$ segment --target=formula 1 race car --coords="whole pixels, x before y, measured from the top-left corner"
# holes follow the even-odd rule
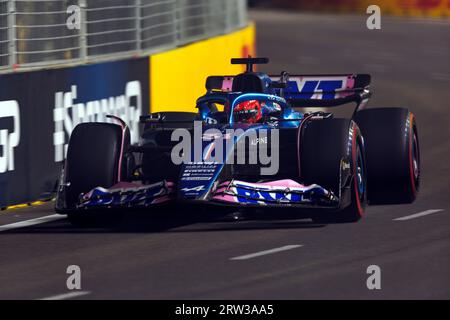
[[[140,145],[130,145],[130,131],[120,118],[110,116],[116,123],[82,123],[75,128],[71,136],[57,194],[56,211],[68,215],[74,221],[100,209],[148,208],[149,213],[157,206],[177,202],[184,202],[243,208],[290,208],[309,215],[315,221],[323,223],[334,222],[354,222],[362,217],[366,204],[389,204],[412,203],[416,198],[420,181],[420,158],[418,132],[414,115],[405,108],[365,108],[370,97],[369,86],[371,77],[365,74],[297,76],[282,72],[279,77],[253,71],[253,65],[268,63],[268,58],[249,58],[232,59],[232,64],[246,64],[247,72],[234,76],[209,76],[206,81],[207,94],[198,98],[196,106],[199,112],[160,112],[140,117],[143,129]],[[349,118],[339,118],[323,110],[354,102],[356,106]]]

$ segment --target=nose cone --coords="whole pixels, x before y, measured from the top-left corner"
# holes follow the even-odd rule
[[[179,183],[179,196],[181,199],[198,200],[206,200],[207,197],[223,166],[223,164],[215,163],[200,162],[198,163],[191,163],[183,166]]]

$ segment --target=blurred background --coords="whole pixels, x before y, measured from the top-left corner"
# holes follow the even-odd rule
[[[248,0],[251,7],[261,6],[314,11],[337,13],[359,12],[364,11],[369,5],[377,5],[383,8],[383,13],[388,14],[402,16],[430,17],[445,18],[450,17],[450,2],[447,0]]]

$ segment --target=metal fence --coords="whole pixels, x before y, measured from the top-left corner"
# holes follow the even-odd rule
[[[247,0],[0,0],[0,71],[7,72],[16,69],[37,68],[60,64],[69,64],[112,59],[125,56],[143,55],[172,48],[192,42],[233,31],[247,25]]]

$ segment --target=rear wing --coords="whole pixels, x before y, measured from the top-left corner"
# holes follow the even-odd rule
[[[281,76],[269,76],[272,82],[271,86],[274,93],[283,97],[289,102],[292,107],[331,107],[353,102],[357,103],[358,105],[365,104],[371,95],[369,90],[369,86],[371,81],[371,76],[367,74],[333,75],[289,75],[283,72]],[[209,76],[206,82],[206,88],[208,92],[215,91],[230,92],[232,91],[234,76]]]
[[[208,76],[206,82],[206,90],[209,92],[216,91],[227,92],[231,92],[233,84],[234,76]]]
[[[370,98],[369,86],[371,81],[371,76],[367,74],[353,74],[351,75],[316,75],[270,76],[276,89],[280,95],[284,97],[293,107],[331,107],[353,102],[360,104]]]

